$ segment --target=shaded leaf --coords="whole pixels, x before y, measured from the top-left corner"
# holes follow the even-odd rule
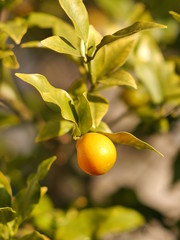
[[[59,0],[59,2],[61,6],[71,20],[74,25],[77,35],[86,43],[88,38],[89,26],[88,14],[82,0],[73,0],[69,1],[65,0]]]
[[[140,21],[142,22],[137,22],[128,27],[125,28],[118,31],[111,35],[108,35],[104,36],[100,43],[97,45],[96,52],[105,45],[115,41],[121,38],[123,38],[137,33],[141,31],[150,29],[159,28],[166,28],[166,26],[164,25],[159,24],[152,22],[146,22]]]
[[[49,37],[41,41],[41,44],[46,47],[50,49],[59,53],[74,55],[75,56],[80,57],[81,55],[78,49],[76,49],[76,47],[72,45],[72,43],[68,41],[68,40],[63,37],[59,36],[51,36],[53,37]]]
[[[154,151],[162,156],[164,155],[161,153],[149,144],[137,138],[133,135],[130,133],[126,132],[110,133],[103,133],[102,131],[102,135],[103,134],[109,138],[114,142],[119,144],[123,144],[127,145],[132,146],[140,150],[145,149],[153,150]]]
[[[15,198],[14,204],[14,208],[16,209],[18,216],[18,222],[20,223],[26,219],[27,218],[28,218],[32,211],[36,203],[37,204],[39,202],[41,195],[41,191],[39,183],[39,181],[43,179],[47,174],[53,162],[55,161],[56,157],[52,157],[48,159],[43,161],[39,166],[36,174],[33,174],[28,178],[27,187],[21,190],[17,194]]]
[[[10,196],[12,196],[12,191],[9,179],[0,171],[0,186],[2,186],[6,189]]]
[[[11,21],[9,21],[5,23],[0,23],[0,30],[3,31],[8,34],[8,36],[14,40],[16,44],[18,44],[20,43],[22,38],[25,34],[27,31],[27,25],[26,20],[25,20],[21,18],[16,18]]]
[[[64,90],[53,87],[43,75],[37,74],[24,74],[16,73],[16,76],[23,80],[24,81],[32,85],[38,90],[42,97],[45,102],[48,102],[56,105],[60,108],[62,115],[63,118],[72,122],[76,124],[76,121],[73,112],[73,101],[69,94]]]
[[[131,74],[121,69],[118,69],[118,70],[108,75],[103,78],[101,78],[98,82],[106,86],[121,86],[123,85],[132,87],[136,89],[137,89],[137,86],[135,81]]]
[[[180,21],[180,14],[173,11],[168,12],[175,18],[173,19],[176,19],[179,23]]]
[[[75,104],[76,109],[78,116],[78,125],[81,132],[81,134],[83,134],[87,133],[92,126],[93,122],[91,112],[90,105],[88,101],[85,93],[78,96],[78,100],[77,104]]]
[[[93,128],[96,128],[100,123],[102,119],[106,113],[108,109],[109,105],[107,99],[99,95],[91,94],[89,93],[87,96],[87,100],[88,98],[90,108],[93,121]]]
[[[73,123],[68,121],[63,120],[55,121],[51,120],[53,121],[46,122],[40,131],[36,139],[37,142],[41,141],[45,141],[51,139],[55,137],[64,135],[65,134],[70,131],[73,127]]]
[[[4,208],[0,208],[0,223],[6,224],[11,221],[15,219],[16,217],[16,213],[12,208],[8,207],[2,207]]]
[[[11,205],[11,197],[9,193],[8,193],[6,189],[0,186],[0,208],[5,207],[10,207]]]

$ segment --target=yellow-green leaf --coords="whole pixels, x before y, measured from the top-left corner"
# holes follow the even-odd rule
[[[72,122],[76,124],[76,121],[72,109],[74,108],[73,103],[73,101],[69,94],[64,90],[53,87],[43,75],[37,74],[26,74],[16,73],[16,76],[35,87],[38,90],[42,97],[45,102],[48,102],[56,105],[60,108],[61,112],[63,118]]]
[[[89,23],[88,14],[86,9],[84,5],[82,0],[59,0],[59,2],[61,6],[71,20],[74,25],[77,35],[86,43],[88,38],[89,28]]]
[[[102,134],[106,135],[109,138],[114,142],[119,144],[123,144],[127,145],[132,146],[140,150],[145,149],[153,150],[154,151],[162,156],[164,155],[161,153],[149,144],[139,139],[130,133],[126,132],[110,133],[106,133],[102,132]]]
[[[16,18],[11,21],[9,21],[5,23],[0,23],[0,30],[8,34],[8,36],[14,40],[16,44],[18,44],[20,43],[22,38],[27,31],[27,24],[26,20],[25,20],[21,18]]]
[[[159,28],[166,28],[166,26],[164,25],[152,22],[146,22],[140,21],[135,23],[130,26],[120,30],[111,35],[108,35],[104,36],[100,43],[97,45],[96,52],[105,45],[115,41],[121,38],[127,37],[131,35],[135,34],[141,31],[150,29]]]
[[[59,53],[67,54],[72,55],[79,57],[81,57],[81,53],[80,52],[78,48],[77,50],[76,46],[73,46],[71,42],[69,42],[66,38],[59,36],[51,36],[41,41],[42,45],[50,49]]]
[[[128,72],[121,69],[118,69],[118,70],[108,75],[103,77],[98,80],[98,82],[108,87],[115,86],[121,86],[123,85],[132,87],[136,89],[137,87],[135,80],[129,72],[128,74]]]
[[[51,120],[53,121],[46,122],[42,128],[41,128],[39,133],[36,139],[37,142],[44,141],[51,139],[58,136],[61,136],[65,134],[70,131],[73,127],[73,123],[68,121],[63,120],[55,121]]]

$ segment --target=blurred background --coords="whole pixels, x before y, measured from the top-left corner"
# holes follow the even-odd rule
[[[90,23],[103,35],[110,34],[139,20],[146,21],[153,21],[166,25],[168,29],[148,31],[139,34],[133,51],[124,67],[135,77],[138,85],[138,90],[122,87],[108,89],[103,91],[103,95],[109,100],[110,106],[104,120],[109,125],[113,132],[128,131],[151,144],[164,154],[164,158],[150,151],[139,151],[126,146],[117,146],[118,156],[117,162],[111,171],[102,176],[97,177],[87,176],[78,168],[76,156],[75,143],[70,134],[44,142],[36,143],[36,137],[42,124],[55,114],[45,105],[38,92],[33,88],[15,77],[14,72],[31,73],[39,73],[45,76],[53,86],[68,90],[74,80],[78,79],[80,75],[76,64],[68,57],[46,49],[38,48],[23,48],[19,45],[15,45],[13,50],[19,63],[19,68],[10,71],[6,69],[6,74],[8,81],[0,90],[0,169],[10,177],[14,194],[24,185],[28,175],[34,171],[42,160],[55,154],[57,159],[43,183],[48,187],[48,195],[55,208],[66,209],[75,206],[79,208],[90,207],[105,207],[117,205],[123,205],[137,210],[144,216],[147,221],[145,228],[135,232],[123,234],[111,239],[170,240],[180,239],[180,105],[180,25],[168,11],[175,11],[180,13],[180,0],[165,0],[161,2],[154,0],[149,1],[121,0],[86,0],[84,2],[88,10]],[[42,0],[37,1],[33,0],[15,1],[10,1],[1,13],[1,21],[12,19],[16,16],[24,17],[33,11],[44,12],[69,21],[59,6],[58,1]],[[30,27],[21,42],[40,40],[52,35],[52,28]]]

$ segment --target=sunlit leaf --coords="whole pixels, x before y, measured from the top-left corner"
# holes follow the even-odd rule
[[[49,238],[43,235],[36,231],[33,232],[22,237],[21,240],[51,240]]]
[[[165,27],[167,26],[152,22],[145,22],[141,21],[143,22],[137,22],[128,27],[125,28],[118,31],[111,35],[108,35],[104,36],[100,43],[97,45],[96,52],[105,45],[115,41],[121,38],[127,37],[131,35],[135,34],[141,31],[150,29],[159,28],[167,28]]]
[[[99,125],[95,128],[92,128],[91,130],[96,132],[100,132],[111,133],[112,132],[108,125],[106,124],[108,123],[106,123],[102,121],[101,121]]]
[[[25,20],[21,18],[16,18],[11,21],[9,21],[5,23],[0,23],[0,30],[3,31],[8,34],[8,36],[14,40],[16,44],[18,44],[20,43],[22,38],[27,31],[27,25],[26,20]]]
[[[91,79],[93,83],[96,83],[100,76],[103,75],[104,68],[106,56],[106,52],[107,46],[105,46],[99,50],[96,55],[95,58],[93,58],[90,62],[90,69]]]
[[[43,46],[40,41],[29,41],[31,42],[26,42],[22,44],[21,45],[22,48],[36,48],[34,47],[40,48],[41,47],[42,49]]]
[[[129,56],[133,49],[134,45],[135,39],[131,37],[127,38],[118,40],[109,44],[106,46],[105,63],[103,66],[103,72],[101,73],[102,77],[104,74],[107,74],[114,70],[115,70],[123,65],[127,60]]]
[[[180,14],[173,11],[168,12],[175,18],[173,19],[176,19],[179,23],[180,21]]]
[[[0,208],[0,223],[6,224],[11,221],[15,219],[16,215],[16,213],[12,208],[8,207],[2,207],[4,208]]]
[[[40,93],[44,101],[47,102],[57,105],[60,108],[62,115],[63,118],[72,122],[76,123],[76,121],[73,112],[73,101],[69,94],[64,90],[53,87],[43,75],[37,74],[23,74],[17,73],[16,76],[28,83],[34,86]]]
[[[96,44],[97,46],[100,41],[101,41],[102,37],[100,33],[91,25],[89,27],[89,33],[87,47],[87,54],[89,57],[93,56],[94,53],[96,49]]]
[[[72,43],[68,41],[68,40],[63,37],[59,36],[51,36],[41,41],[41,44],[46,47],[50,49],[59,53],[74,55],[75,56],[80,57],[81,55],[79,51],[76,47],[72,45]]]
[[[40,28],[53,28],[53,27],[55,23],[55,22],[59,19],[54,16],[46,13],[38,12],[31,12],[28,17],[27,20],[27,22],[30,28],[31,27],[36,26]]]
[[[42,128],[41,128],[39,133],[36,139],[37,142],[41,141],[45,141],[51,139],[55,137],[61,136],[65,134],[70,131],[73,127],[73,123],[68,121],[63,120],[55,121],[51,120],[53,121],[46,122]]]
[[[77,79],[79,80],[74,81],[71,85],[68,91],[71,96],[75,98],[79,95],[83,94],[83,93],[88,91],[86,82],[82,79]]]
[[[57,19],[57,20],[54,25],[53,28],[53,34],[57,36],[63,37],[63,38],[68,40],[74,47],[80,51],[80,39],[77,35],[75,30],[70,24],[66,22],[61,19]]]
[[[108,211],[108,216],[105,221],[101,224],[97,232],[97,236],[101,239],[104,237],[109,235],[110,234],[115,234],[126,231],[134,230],[143,225],[144,225],[145,221],[142,215],[137,212],[137,211],[119,206],[115,207],[112,207],[106,210]]]
[[[100,208],[86,209],[79,212],[69,212],[66,218],[62,221],[62,225],[59,226],[56,238],[58,239],[67,240],[72,239],[70,240],[81,239],[92,239],[96,236],[96,239],[101,239],[109,234],[117,234],[126,231],[134,230],[144,224],[144,218],[137,212],[133,210],[125,208],[118,206],[120,207],[104,208]],[[71,231],[68,230],[71,229]]]
[[[94,59],[91,60],[91,73],[93,82],[96,82],[98,79],[107,78],[103,76],[112,74],[110,73],[115,70],[121,66],[125,63],[134,46],[134,39],[132,38],[127,38],[125,39],[120,39],[107,45],[106,45],[99,50],[96,55]]]
[[[148,63],[139,63],[135,68],[136,73],[138,77],[145,87],[149,93],[153,102],[156,104],[157,104],[161,103],[164,99],[163,89],[162,89],[158,74],[156,68],[147,64]]]
[[[3,58],[3,64],[8,68],[15,69],[19,68],[19,64],[17,60],[15,55],[14,54],[14,53],[11,55]]]
[[[161,153],[149,144],[139,139],[130,133],[126,132],[120,132],[116,133],[101,133],[107,136],[109,138],[114,142],[119,144],[123,144],[127,145],[132,146],[140,150],[145,149],[153,150],[154,151],[162,156],[164,155]]]
[[[118,70],[108,75],[103,78],[103,77],[99,80],[97,81],[100,83],[106,86],[121,86],[123,85],[132,87],[136,89],[137,87],[136,83],[134,79],[131,74],[121,69],[118,69]]]
[[[12,196],[12,191],[9,179],[8,180],[8,176],[7,178],[1,171],[0,173],[0,186],[2,186],[6,189],[10,196]]]
[[[77,35],[86,43],[88,38],[89,26],[88,14],[82,0],[73,0],[69,1],[65,0],[59,0],[59,2],[61,6],[71,20],[74,25]]]
[[[109,105],[107,99],[106,99],[103,97],[99,95],[91,94],[89,93],[87,96],[87,98],[89,102],[91,113],[93,121],[93,128],[96,128],[100,123],[102,119],[106,113],[108,109]]]
[[[87,133],[92,126],[93,122],[89,101],[88,101],[85,93],[78,96],[78,101],[75,105],[78,116],[78,125],[81,132],[81,134],[83,134]]]

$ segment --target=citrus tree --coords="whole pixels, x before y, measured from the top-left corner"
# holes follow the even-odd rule
[[[152,109],[148,106],[148,111],[153,111],[156,104],[162,105],[166,99],[171,100],[173,95],[177,96],[178,79],[173,65],[165,62],[161,56],[160,60],[169,74],[173,76],[173,85],[171,93],[167,92],[169,82],[165,81],[163,94],[158,93],[154,82],[149,83],[144,77],[151,71],[156,75],[156,61],[147,69],[143,59],[138,58],[138,50],[146,39],[145,34],[138,40],[141,31],[156,29],[163,29],[167,26],[151,21],[137,21],[119,30],[103,35],[90,24],[87,9],[81,0],[66,1],[59,0],[60,6],[72,23],[52,15],[40,12],[30,12],[27,16],[3,20],[0,24],[0,58],[1,90],[0,95],[3,107],[1,113],[0,120],[2,129],[28,121],[32,121],[39,125],[36,115],[24,102],[12,78],[10,69],[17,69],[19,65],[13,47],[20,44],[23,37],[31,27],[37,27],[41,29],[51,29],[53,35],[43,40],[26,42],[21,43],[21,48],[47,48],[70,58],[76,65],[79,70],[80,77],[74,80],[68,90],[54,87],[46,77],[40,74],[15,73],[15,75],[20,79],[36,88],[43,100],[50,109],[48,121],[43,121],[36,137],[37,144],[69,133],[77,149],[77,158],[80,168],[88,174],[93,175],[104,174],[112,168],[117,158],[115,144],[125,144],[141,150],[146,149],[152,150],[161,155],[154,147],[138,138],[131,133],[123,131],[113,133],[103,117],[108,113],[109,104],[108,100],[103,94],[103,90],[115,87],[123,87],[127,92],[124,99],[130,105],[128,93],[132,99],[134,91],[141,94],[142,84],[149,94],[144,104],[151,102]],[[26,183],[19,187],[18,192],[13,189],[13,182],[4,172],[0,172],[0,239],[102,239],[109,234],[133,230],[143,225],[145,221],[144,217],[135,210],[119,206],[104,208],[87,208],[81,210],[73,207],[67,210],[55,209],[50,200],[45,194],[48,189],[39,184],[48,173],[56,157],[51,155],[45,160],[41,161],[35,173],[28,176]],[[1,1],[0,9],[3,13],[21,1]],[[131,63],[135,66],[135,76],[142,81],[137,83],[132,74],[124,66],[132,55]],[[161,115],[163,110],[158,108],[157,113],[150,114],[154,120],[154,114],[159,114],[157,119],[161,119],[166,115]],[[154,54],[159,54],[156,47],[147,44]],[[173,102],[173,110],[178,105],[176,98]],[[179,19],[179,14],[171,13],[175,18]],[[61,81],[67,81],[60,76],[56,76]],[[133,96],[133,107],[137,105]],[[164,81],[164,74],[160,80]],[[133,51],[135,44],[137,48]],[[138,110],[138,114],[143,112]],[[27,223],[31,223],[30,228]]]

